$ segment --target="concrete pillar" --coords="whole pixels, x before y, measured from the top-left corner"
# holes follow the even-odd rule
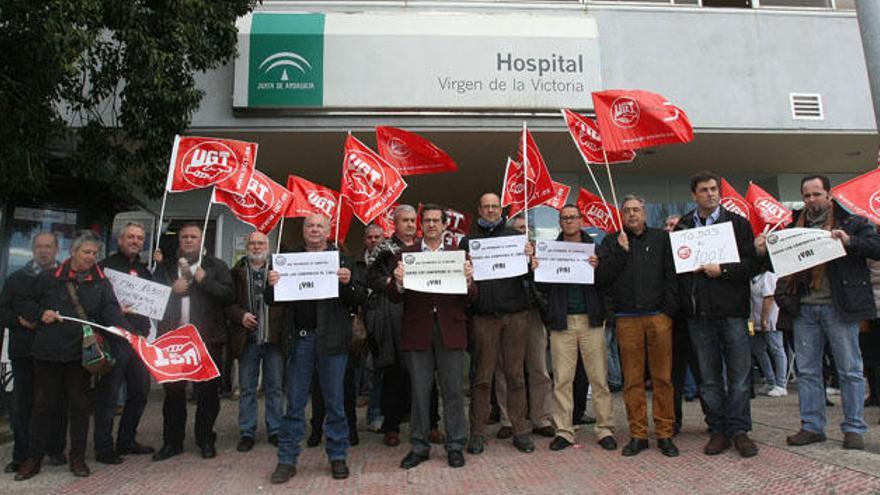
[[[875,119],[880,130],[880,0],[856,0],[856,6],[857,16],[860,29],[867,70],[872,96]]]

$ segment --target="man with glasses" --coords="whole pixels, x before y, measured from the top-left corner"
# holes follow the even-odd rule
[[[676,457],[680,454],[672,439],[674,432],[674,400],[671,380],[672,362],[672,318],[676,313],[677,281],[668,234],[662,230],[646,227],[645,199],[634,195],[624,197],[622,208],[624,229],[616,235],[607,236],[598,250],[599,266],[597,277],[600,286],[609,297],[615,319],[625,384],[624,397],[632,440],[622,450],[623,456],[633,456],[648,448],[648,424],[645,379],[646,363],[649,367],[652,384],[653,407],[652,412],[658,447],[666,457]]]

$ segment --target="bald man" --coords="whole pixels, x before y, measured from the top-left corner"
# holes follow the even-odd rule
[[[248,235],[246,242],[246,256],[237,262],[232,269],[234,303],[226,308],[226,316],[231,325],[230,340],[230,351],[234,357],[239,359],[239,380],[241,391],[239,406],[239,428],[240,438],[237,449],[240,453],[250,451],[254,446],[258,421],[258,402],[257,398],[259,377],[262,372],[265,395],[265,419],[267,438],[270,444],[277,445],[282,413],[282,396],[283,340],[281,336],[281,308],[268,306],[264,300],[264,292],[267,282],[269,243],[266,235],[257,230]]]

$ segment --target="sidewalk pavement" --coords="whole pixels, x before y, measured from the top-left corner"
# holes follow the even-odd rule
[[[35,494],[220,494],[270,493],[387,495],[400,494],[460,495],[527,494],[579,495],[596,493],[631,494],[822,493],[880,493],[880,436],[877,425],[880,408],[866,408],[866,419],[872,427],[866,437],[867,451],[843,451],[839,426],[842,419],[839,397],[831,397],[837,406],[828,408],[830,429],[828,442],[797,448],[785,446],[785,438],[799,427],[796,391],[784,398],[757,397],[752,403],[754,426],[752,437],[759,443],[759,456],[743,460],[732,450],[711,458],[701,452],[707,437],[698,401],[685,404],[684,430],[675,440],[682,452],[679,458],[664,458],[651,440],[651,448],[635,457],[623,458],[619,450],[607,453],[598,446],[589,427],[579,430],[575,447],[557,453],[548,450],[549,439],[536,437],[536,452],[522,455],[507,441],[491,440],[482,456],[466,455],[467,465],[459,470],[448,468],[442,447],[434,446],[430,461],[406,472],[397,465],[409,449],[406,443],[392,449],[381,444],[381,435],[364,431],[364,408],[359,409],[361,426],[360,445],[351,449],[348,457],[352,476],[346,481],[332,480],[322,447],[306,449],[300,459],[297,474],[287,485],[270,485],[268,476],[276,464],[275,449],[265,441],[265,433],[261,428],[255,449],[248,453],[237,453],[237,402],[224,399],[218,424],[218,458],[203,461],[192,441],[193,405],[190,410],[185,453],[165,462],[152,462],[149,456],[133,456],[117,467],[95,463],[90,452],[88,462],[93,472],[90,478],[76,479],[63,467],[44,466],[42,473],[29,481],[15,482],[11,475],[0,475],[0,492],[6,495]],[[161,400],[153,399],[149,404],[139,434],[140,442],[161,447]],[[614,394],[618,444],[622,445],[628,440],[622,395]],[[0,460],[5,464],[10,459],[11,443],[0,446]]]

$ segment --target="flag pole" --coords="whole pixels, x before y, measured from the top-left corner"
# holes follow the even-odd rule
[[[162,224],[163,224],[167,198],[169,190],[173,181],[173,171],[179,147],[180,135],[175,135],[172,151],[169,163],[168,171],[166,175],[166,184],[163,193],[163,198],[160,210],[159,220],[154,229],[151,244],[149,268],[151,272],[155,269],[155,263],[153,259],[153,255],[155,251],[159,246],[159,238],[162,233]]]
[[[617,210],[618,226],[621,232],[623,231],[623,226],[621,216],[619,210],[620,206],[617,199],[616,192],[607,156],[607,152],[605,150],[603,145],[603,155],[607,172],[608,178],[615,207]]]
[[[199,256],[197,265],[200,266],[202,260],[204,249],[207,228],[210,215],[211,208],[216,188],[212,187],[211,192],[211,196],[209,200],[202,231],[202,236],[200,248],[199,252]]]
[[[283,215],[282,217],[279,224],[278,237],[276,250],[276,254],[280,253],[281,242],[283,233],[284,219]]]
[[[338,251],[339,248],[339,235],[340,225],[341,211],[344,198],[340,193],[339,200],[337,201],[336,224],[334,242]]]
[[[773,232],[778,228],[782,225],[781,224],[785,221],[785,218],[783,218],[773,226],[770,230],[765,233],[768,234],[769,234]]]
[[[529,235],[528,208],[528,191],[527,186],[528,182],[527,179],[529,167],[528,160],[527,137],[527,125],[525,119],[523,122],[522,141],[522,160],[524,187],[524,208],[523,212],[525,221],[525,225],[527,240]]]
[[[581,149],[574,136],[569,132],[575,146],[582,158],[601,199],[610,219],[613,217],[612,213],[607,203],[606,198],[590,165],[590,161]],[[564,110],[563,112],[563,117],[565,117]],[[604,154],[604,147],[603,152]]]

